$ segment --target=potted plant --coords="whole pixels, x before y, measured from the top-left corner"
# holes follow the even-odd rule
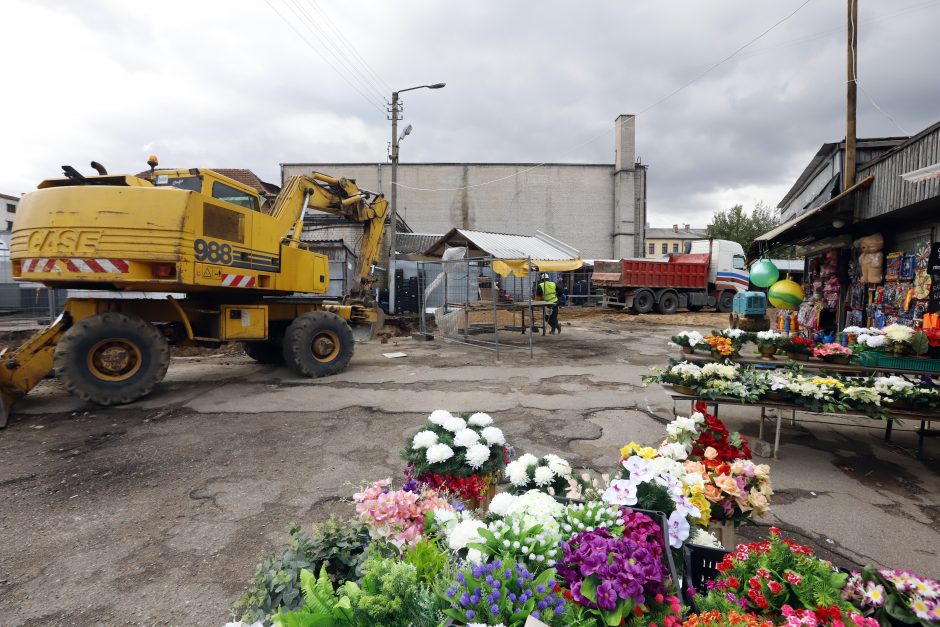
[[[827,343],[813,348],[813,356],[829,363],[842,364],[849,364],[849,359],[853,352],[850,348],[841,345],[837,343]]]
[[[483,506],[492,498],[496,484],[507,462],[506,440],[502,431],[492,425],[493,419],[485,413],[475,413],[467,417],[455,416],[444,410],[435,410],[428,418],[428,424],[408,441],[401,455],[408,465],[405,471],[406,477],[433,488],[449,492],[466,502],[473,509]]]
[[[697,365],[684,361],[672,365],[665,369],[653,368],[654,374],[641,377],[645,384],[653,383],[668,384],[679,394],[690,396],[695,396],[698,388],[703,381],[703,369]]]
[[[696,331],[683,331],[671,338],[672,343],[680,347],[685,355],[694,353],[697,347],[701,347],[706,345],[704,337],[702,334]]]
[[[786,338],[781,347],[786,353],[788,358],[795,361],[807,361],[812,351],[814,344],[812,340],[800,336],[794,335]]]
[[[912,328],[904,325],[897,324],[893,324],[886,327],[882,330],[886,339],[886,344],[893,354],[897,356],[911,355],[922,356],[928,352],[929,348],[929,340],[927,335],[922,331],[916,331]]]
[[[784,335],[771,330],[756,332],[755,339],[759,351],[764,358],[772,359],[779,349],[784,340]]]

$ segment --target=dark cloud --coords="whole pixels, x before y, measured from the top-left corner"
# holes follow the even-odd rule
[[[114,0],[73,3],[20,1],[0,4],[0,17],[10,33],[0,44],[14,92],[0,106],[0,130],[8,148],[0,157],[0,192],[24,192],[68,162],[82,166],[94,158],[116,170],[137,171],[153,150],[166,165],[250,167],[269,180],[278,180],[280,161],[384,161],[391,132],[382,105],[390,90],[443,80],[447,89],[404,93],[405,117],[416,128],[401,146],[403,161],[612,162],[614,120],[619,113],[637,113],[637,152],[649,166],[649,212],[652,223],[704,222],[706,213],[739,202],[776,204],[819,145],[844,135],[845,3],[817,0],[750,48],[663,103],[643,111],[797,7],[799,0],[781,3],[691,2],[570,3],[561,1],[444,3],[316,0],[381,78],[381,82],[359,78],[326,52],[318,57],[264,2],[190,3],[175,1],[140,6]],[[908,132],[916,132],[940,118],[940,84],[928,72],[940,62],[940,45],[932,31],[940,13],[940,2],[904,0],[894,3],[863,3],[860,22],[860,83]],[[315,47],[332,31],[309,0],[270,0]],[[859,133],[863,136],[897,135],[901,131],[859,93]],[[302,6],[316,26],[294,15]]]

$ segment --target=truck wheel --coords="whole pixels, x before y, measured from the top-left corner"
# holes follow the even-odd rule
[[[673,292],[665,292],[660,298],[657,308],[658,312],[662,314],[673,314],[677,311],[679,302],[678,296]]]
[[[734,292],[727,290],[720,294],[716,307],[717,311],[721,313],[728,313],[732,311],[733,306]]]
[[[642,290],[634,294],[632,309],[637,314],[643,314],[648,313],[652,310],[655,303],[655,299],[653,293],[647,290]]]
[[[298,374],[308,377],[318,377],[335,374],[344,370],[352,357],[354,348],[354,340],[351,329],[342,318],[330,312],[314,311],[302,315],[293,320],[286,330],[283,343],[283,354],[286,364]]]
[[[167,339],[158,329],[138,316],[109,312],[83,319],[68,330],[56,346],[53,360],[55,371],[67,390],[83,400],[105,405],[129,403],[146,395],[164,378],[170,362],[170,351]]]
[[[270,364],[277,365],[284,364],[284,356],[282,343],[274,340],[266,340],[268,341],[248,342],[243,343],[245,354],[260,364]]]

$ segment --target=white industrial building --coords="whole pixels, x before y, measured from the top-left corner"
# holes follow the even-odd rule
[[[533,236],[538,230],[566,242],[589,258],[643,257],[646,216],[646,166],[637,163],[635,151],[635,121],[633,115],[620,115],[615,122],[615,160],[613,164],[455,163],[400,164],[398,170],[398,213],[415,232],[444,233],[456,228]],[[282,183],[290,176],[316,171],[355,179],[360,187],[391,196],[391,166],[387,163],[336,163],[310,162],[281,164]]]
[[[0,230],[8,232],[12,230],[13,221],[15,217],[16,209],[20,199],[19,197],[0,193],[0,206],[3,210],[2,224],[0,224]]]

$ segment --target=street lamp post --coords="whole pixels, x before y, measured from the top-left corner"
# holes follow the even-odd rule
[[[388,282],[389,290],[389,313],[395,314],[395,286],[397,223],[397,212],[398,208],[397,201],[397,174],[399,158],[399,143],[402,138],[398,134],[398,122],[400,113],[399,94],[408,91],[425,88],[432,89],[439,89],[444,87],[446,83],[437,83],[428,85],[422,85],[392,92],[391,110],[392,130],[391,161],[390,230],[389,239],[390,249],[388,269],[389,278]]]

